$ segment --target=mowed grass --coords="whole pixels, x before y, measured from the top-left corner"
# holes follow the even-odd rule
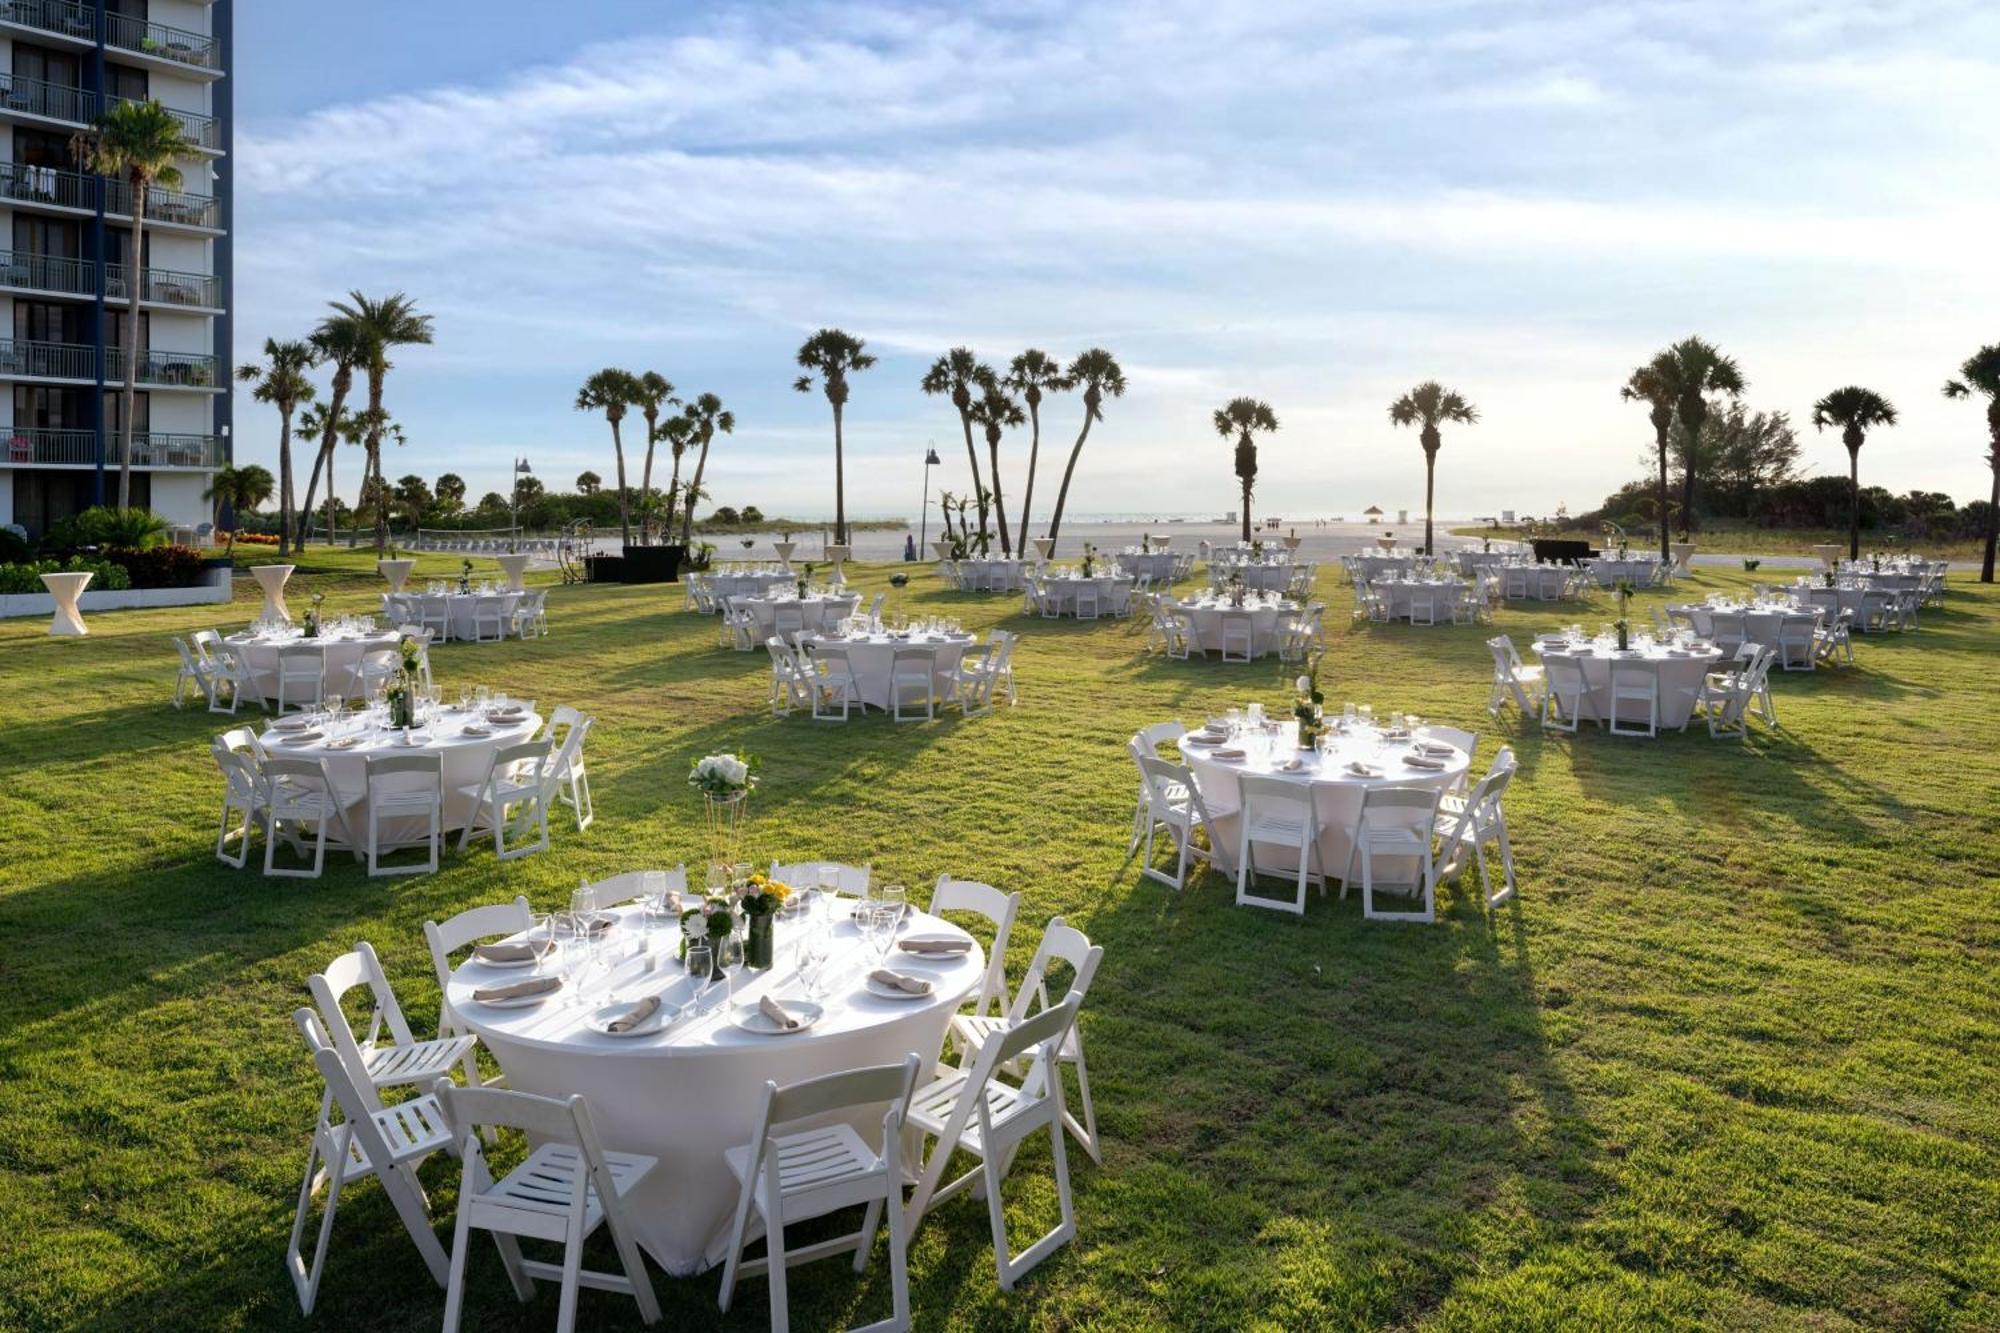
[[[1021,705],[982,719],[900,727],[876,716],[835,727],[768,716],[765,657],[730,653],[673,588],[558,587],[547,640],[435,650],[441,684],[482,683],[592,711],[596,826],[557,826],[554,853],[500,867],[489,854],[452,856],[436,877],[371,880],[344,859],[321,882],[269,881],[211,858],[219,783],[206,743],[228,720],[171,708],[172,633],[247,622],[257,605],[246,579],[231,607],[96,615],[88,641],[49,640],[40,620],[0,624],[0,1328],[301,1328],[281,1257],[320,1087],[289,1021],[309,973],[361,938],[376,944],[420,1032],[437,1009],[420,923],[519,892],[550,908],[582,877],[701,858],[701,814],[683,780],[692,757],[733,748],[762,760],[745,844],[757,858],[837,857],[917,887],[945,870],[1023,891],[1027,902],[1010,960],[1017,979],[1048,916],[1065,914],[1107,951],[1082,1019],[1107,1151],[1102,1169],[1073,1152],[1079,1236],[1008,1295],[997,1291],[982,1205],[958,1199],[926,1221],[912,1247],[913,1300],[920,1328],[2000,1327],[2000,909],[2000,597],[1962,577],[1918,633],[1859,642],[1853,671],[1774,676],[1782,736],[1546,739],[1513,716],[1486,717],[1487,628],[1346,625],[1346,590],[1326,580],[1333,625],[1323,673],[1330,695],[1480,730],[1479,768],[1504,740],[1522,761],[1508,805],[1522,896],[1491,916],[1455,885],[1434,928],[1361,923],[1356,902],[1315,898],[1303,923],[1235,906],[1215,877],[1176,894],[1122,866],[1134,783],[1122,743],[1140,724],[1288,697],[1289,668],[1147,659],[1139,625],[1025,620],[1012,597],[951,594],[921,570],[890,607],[1020,630]],[[322,1328],[431,1329],[443,1305],[378,1189],[366,1184],[344,1200],[315,1324]],[[881,1252],[863,1279],[834,1262],[793,1272],[795,1327],[842,1328],[889,1312]],[[766,1327],[761,1279],[720,1319],[713,1275],[657,1282],[670,1327]],[[468,1328],[550,1327],[555,1289],[520,1307],[481,1240]],[[292,585],[358,611],[374,603],[372,560],[313,552]],[[1021,1156],[1007,1198],[1020,1243],[1053,1223],[1045,1142]],[[1610,619],[1604,596],[1585,608],[1505,610],[1497,627],[1520,641],[1556,621]],[[588,1327],[639,1327],[629,1300],[586,1292]],[[457,1172],[442,1158],[424,1173],[447,1243]],[[1703,570],[1695,590],[1743,586],[1744,575]],[[890,566],[857,571],[865,592],[885,587]]]

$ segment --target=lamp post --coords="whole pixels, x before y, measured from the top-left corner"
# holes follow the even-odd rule
[[[510,507],[511,525],[517,534],[519,527],[518,512],[521,477],[532,475],[532,469],[526,458],[517,458],[513,464],[514,479],[510,491]]]
[[[924,469],[923,501],[921,506],[919,550],[919,559],[923,558],[921,553],[927,546],[928,488],[929,469],[941,463],[932,441],[927,447]]]

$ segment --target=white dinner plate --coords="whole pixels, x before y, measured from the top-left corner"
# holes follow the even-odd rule
[[[498,1000],[474,1000],[478,1003],[490,1008],[501,1009],[525,1008],[539,1005],[562,994],[562,989],[560,985],[554,989],[530,995]]]
[[[877,981],[871,974],[864,978],[864,988],[869,994],[892,1000],[908,1001],[927,1000],[935,996],[935,984],[932,991],[921,994],[915,994],[894,986]]]
[[[627,1030],[613,1031],[609,1025],[633,1009],[639,1000],[602,1006],[584,1020],[590,1029],[608,1037],[619,1038],[634,1038],[655,1035],[680,1016],[681,1008],[665,1001],[647,1020]]]
[[[754,1004],[734,1006],[729,1013],[730,1022],[739,1029],[757,1035],[792,1035],[809,1029],[819,1021],[825,1010],[819,1005],[804,1001],[788,1000],[782,1002],[787,1011],[800,1021],[800,1027],[793,1029],[782,1028]]]
[[[514,961],[495,961],[481,957],[475,953],[471,960],[483,967],[505,970],[511,970],[534,967],[539,960],[533,957]],[[542,954],[542,958],[552,957],[555,951],[551,949],[545,949]]]

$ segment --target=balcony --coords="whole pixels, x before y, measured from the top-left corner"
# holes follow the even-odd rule
[[[214,39],[206,35],[122,14],[110,13],[107,17],[107,45],[147,57],[211,71],[218,69],[218,53]]]
[[[13,251],[0,251],[0,286],[68,296],[94,297],[96,293],[94,265],[80,259],[56,257]]]
[[[6,442],[0,452],[0,462],[14,466],[95,467],[97,460],[97,435],[94,431],[62,428],[0,427],[0,438]],[[155,432],[134,433],[132,456],[134,468],[213,470],[221,466],[223,459],[220,437],[214,435]],[[122,457],[117,432],[106,430],[104,443],[106,467],[119,467]]]
[[[0,200],[94,214],[100,189],[103,193],[107,215],[123,218],[130,217],[131,190],[128,182],[52,167],[0,162]],[[149,223],[219,230],[220,212],[218,201],[211,197],[168,190],[155,186],[147,192],[146,218]]]
[[[0,375],[21,378],[59,379],[95,384],[97,350],[91,345],[0,339]]]
[[[218,278],[212,275],[149,268],[142,270],[141,301],[152,305],[181,307],[191,309],[216,309],[219,298]],[[105,264],[106,285],[105,294],[107,301],[121,302],[130,300],[126,276],[126,266],[122,264]]]
[[[0,0],[0,21],[88,44],[95,44],[95,10],[93,6],[70,0]]]
[[[0,111],[34,116],[62,122],[67,125],[86,126],[94,123],[98,107],[97,95],[88,90],[0,72]]]
[[[212,117],[172,107],[164,107],[166,111],[180,124],[184,137],[197,148],[211,152],[220,152],[217,121]],[[144,100],[113,96],[110,100],[114,103],[134,102]]]
[[[216,387],[217,364],[214,355],[141,349],[137,381],[143,386],[161,388],[212,389]],[[125,351],[114,345],[106,350],[106,383],[122,384],[125,366]]]

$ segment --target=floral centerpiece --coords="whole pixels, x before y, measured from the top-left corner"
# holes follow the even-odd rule
[[[1319,659],[1315,655],[1307,673],[1299,676],[1295,683],[1297,695],[1293,710],[1297,725],[1297,746],[1302,749],[1315,748],[1324,728],[1324,698],[1317,682]]]
[[[1263,553],[1264,545],[1262,539],[1252,539],[1250,546],[1251,552],[1253,559],[1261,559]]]
[[[775,915],[793,893],[788,885],[770,878],[761,872],[752,872],[745,884],[737,888],[738,904],[747,919],[747,939],[745,949],[745,966],[757,970],[766,970],[774,966],[774,927]]]
[[[1830,569],[1823,572],[1822,576],[1823,580],[1823,586],[1827,588],[1832,588],[1836,587],[1836,575],[1834,571]]]
[[[736,922],[734,906],[728,897],[711,896],[681,913],[681,941],[679,955],[684,963],[690,945],[705,944],[710,947],[710,960],[706,979],[722,978],[727,964],[726,947],[732,936]]]
[[[711,853],[711,861],[727,865],[734,862],[740,815],[757,780],[753,770],[755,760],[732,753],[721,753],[702,757],[691,766],[687,783],[702,793]]]
[[[1086,543],[1084,547],[1081,568],[1081,576],[1087,579],[1093,577],[1094,567],[1097,553],[1094,545]]]
[[[797,596],[803,600],[807,595],[808,586],[815,570],[815,565],[811,562],[804,562],[796,583]]]
[[[389,725],[392,729],[409,728],[416,725],[415,711],[417,683],[421,676],[424,647],[413,638],[406,636],[399,641],[398,648],[400,663],[398,672],[386,685],[383,698],[389,713]]]
[[[1618,601],[1619,617],[1615,623],[1618,650],[1622,652],[1629,649],[1629,630],[1627,612],[1629,601],[1635,590],[1633,585],[1628,579],[1619,579],[1613,588]]]
[[[315,591],[310,598],[310,606],[303,619],[301,633],[303,638],[317,638],[320,634],[322,619],[320,610],[326,596],[323,592]]]
[[[1229,602],[1232,607],[1239,608],[1244,607],[1246,595],[1244,582],[1240,571],[1232,570],[1227,585]]]
[[[460,577],[458,582],[459,592],[463,594],[469,594],[471,590],[471,579],[474,569],[473,561],[465,558],[462,562]]]

